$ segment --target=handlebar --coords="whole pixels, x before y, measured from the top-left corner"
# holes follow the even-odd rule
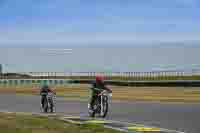
[[[46,94],[48,95],[55,95],[57,94],[53,92],[49,92],[49,93]]]
[[[97,95],[100,96],[106,94],[106,95],[113,94],[105,90],[103,91],[99,94]]]

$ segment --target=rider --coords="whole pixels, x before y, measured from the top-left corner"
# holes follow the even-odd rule
[[[92,91],[92,95],[90,101],[89,107],[90,111],[93,111],[93,107],[94,103],[98,96],[100,94],[104,91],[109,91],[107,92],[112,93],[112,90],[105,86],[104,80],[103,76],[98,75],[97,77],[96,75],[96,79],[95,82],[92,83],[92,87],[90,88]]]
[[[49,86],[45,84],[45,85],[42,86],[40,90],[40,95],[42,96],[41,99],[41,105],[43,108],[44,104],[44,101],[49,92],[51,92],[55,94],[55,93]]]

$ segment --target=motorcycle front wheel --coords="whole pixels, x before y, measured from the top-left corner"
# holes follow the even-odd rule
[[[44,113],[47,113],[48,111],[48,104],[46,99],[44,102],[44,106],[43,107]]]
[[[107,99],[106,99],[103,104],[103,113],[102,118],[105,118],[108,112],[108,103]]]
[[[49,99],[50,111],[52,114],[54,110],[53,100],[51,99]]]

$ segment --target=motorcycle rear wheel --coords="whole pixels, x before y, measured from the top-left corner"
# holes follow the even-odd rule
[[[92,106],[93,110],[91,112],[89,109],[89,116],[91,117],[95,117],[95,115],[98,111],[98,108],[99,102],[97,98],[94,103],[94,105],[92,105],[93,107]]]
[[[103,106],[104,106],[103,109],[104,107],[103,114],[101,117],[104,118],[107,116],[108,110],[108,102],[106,101]]]
[[[44,103],[43,109],[44,111],[44,113],[48,113],[48,104],[46,100]]]

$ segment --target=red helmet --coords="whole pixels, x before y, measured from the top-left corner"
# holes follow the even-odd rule
[[[96,81],[103,81],[104,80],[103,76],[99,75],[96,76]]]

